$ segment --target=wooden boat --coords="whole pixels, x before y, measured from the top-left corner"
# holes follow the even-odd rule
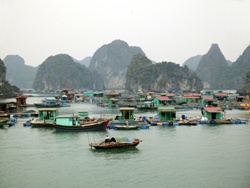
[[[38,118],[32,119],[30,123],[32,127],[45,127],[43,128],[49,127],[53,127],[55,123],[54,124],[56,116],[58,112],[58,109],[56,108],[41,108],[39,109],[38,110]]]
[[[115,129],[118,130],[136,130],[140,129],[140,126],[138,125],[119,125],[115,126]]]
[[[124,138],[115,138],[113,137],[109,140],[111,141],[103,141],[99,143],[91,143],[88,145],[92,148],[93,147],[96,149],[110,149],[127,148],[133,148],[137,146],[141,141],[142,143],[142,140],[138,139],[131,139],[131,140],[126,137]]]
[[[2,119],[0,119],[0,127],[3,127],[5,125],[9,125],[10,123],[10,119],[6,118]]]
[[[69,115],[57,116],[55,122],[54,129],[55,127],[56,131],[72,132],[89,131],[102,131],[106,130],[107,126],[108,122],[109,124],[109,119],[99,119],[95,121],[91,122],[88,122],[80,123],[80,119],[78,115],[76,115],[72,114],[74,115]]]

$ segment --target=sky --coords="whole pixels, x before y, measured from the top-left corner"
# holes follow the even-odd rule
[[[129,46],[139,46],[145,53],[148,58],[156,62],[169,61],[182,65],[184,61],[193,56],[206,54],[213,43],[217,43],[226,59],[234,62],[250,44],[250,0],[0,0],[0,59],[4,59],[8,55],[20,55],[25,61],[26,65],[36,66],[42,64],[50,55],[67,54],[78,60],[81,60],[88,56],[93,56],[96,50],[102,46],[108,44],[117,39],[127,42]]]

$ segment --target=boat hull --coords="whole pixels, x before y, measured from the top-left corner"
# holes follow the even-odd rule
[[[101,121],[103,122],[98,122],[94,124],[88,124],[84,125],[72,126],[61,125],[55,124],[54,127],[56,130],[56,131],[67,132],[80,132],[97,131],[102,131],[106,130],[106,126],[107,122],[105,121]]]
[[[136,139],[135,139],[130,142],[110,142],[92,143],[88,145],[92,148],[93,146],[96,149],[111,149],[126,148],[133,148],[137,146],[141,141],[142,143],[142,140]]]
[[[60,104],[48,105],[41,103],[34,103],[35,107],[40,108],[57,108],[61,106]]]

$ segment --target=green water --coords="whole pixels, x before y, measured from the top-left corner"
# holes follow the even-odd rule
[[[180,187],[205,188],[203,187],[250,188],[250,124],[209,126],[211,125],[164,127],[151,127],[147,130],[123,131],[107,130],[107,132],[75,133],[60,133],[56,132],[52,129],[41,129],[37,128],[23,127],[22,123],[28,119],[19,119],[17,124],[13,127],[0,129],[0,188],[24,187],[28,188],[57,187],[63,188],[74,187],[124,187],[129,188],[134,187],[138,188],[143,187],[169,187],[171,188]],[[88,146],[88,142],[95,142],[103,140],[107,133],[111,136],[128,136],[132,138],[139,138],[144,141],[138,145],[136,149],[104,151],[99,151],[92,149]],[[108,116],[114,116],[118,113],[118,109],[114,109],[98,107],[94,104],[80,103],[82,104],[74,104],[69,108],[60,108],[59,113],[74,113],[86,110],[90,112],[90,115],[97,116],[102,113]],[[238,117],[249,119],[249,112],[234,110],[227,112],[227,116]],[[177,118],[184,114],[191,116],[195,116],[200,115],[200,110],[194,110],[190,111],[181,111],[177,113]],[[141,115],[154,115],[156,112],[135,112]]]

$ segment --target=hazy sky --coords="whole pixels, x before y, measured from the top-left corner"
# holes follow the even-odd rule
[[[87,56],[93,56],[96,50],[103,45],[111,42],[116,39],[120,39],[126,42],[131,46],[139,46],[146,53],[147,57],[157,62],[170,61],[181,64],[190,57],[207,53],[212,43],[217,43],[227,59],[234,61],[239,57],[250,43],[250,0],[0,0],[0,57],[2,60],[8,55],[13,55],[17,54],[24,58],[26,64],[36,66],[42,63],[48,56],[63,53],[68,54],[77,59],[81,60]]]

